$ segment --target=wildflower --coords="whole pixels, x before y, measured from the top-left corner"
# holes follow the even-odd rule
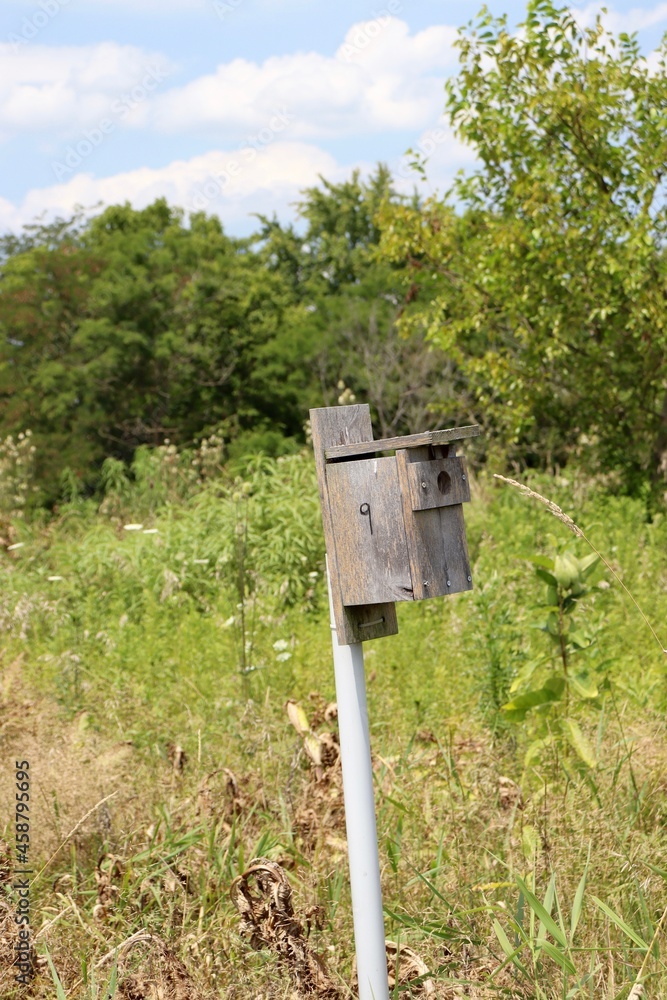
[[[273,642],[273,648],[278,652],[286,651],[289,647],[289,643],[285,640],[281,639]]]
[[[289,652],[282,652],[277,655],[276,659],[278,662],[282,662],[286,661],[290,659],[292,654]]]

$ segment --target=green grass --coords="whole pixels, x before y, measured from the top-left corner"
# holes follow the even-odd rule
[[[3,816],[10,816],[12,759],[34,755],[33,859],[39,867],[65,842],[34,888],[32,924],[39,954],[49,953],[66,997],[101,997],[114,963],[113,949],[144,928],[156,938],[130,944],[118,959],[117,996],[151,996],[149,982],[162,982],[167,993],[186,975],[191,996],[287,996],[290,978],[268,949],[252,953],[239,934],[239,919],[227,893],[231,882],[257,854],[278,860],[289,870],[297,915],[318,904],[323,915],[311,938],[345,991],[350,980],[353,949],[339,778],[332,771],[318,781],[284,709],[287,698],[297,699],[311,718],[335,697],[316,489],[310,459],[298,456],[251,469],[242,484],[213,480],[199,494],[152,506],[139,490],[116,498],[101,515],[85,502],[72,502],[52,523],[18,523],[13,539],[25,543],[1,558]],[[525,754],[559,720],[535,709],[515,725],[500,710],[519,671],[536,658],[551,671],[549,640],[535,625],[542,588],[527,558],[568,547],[581,557],[588,553],[555,518],[509,488],[482,481],[465,511],[475,590],[452,598],[399,606],[399,635],[365,644],[388,938],[409,944],[426,962],[443,997],[446,979],[463,981],[470,996],[625,998],[641,967],[648,996],[667,995],[662,935],[654,936],[667,901],[667,754],[663,721],[667,698],[666,663],[653,638],[612,577],[598,566],[578,614],[597,639],[585,654],[587,669],[600,683],[600,696],[571,708],[598,761],[592,770],[557,742]],[[574,474],[569,480],[540,476],[530,483],[572,515],[614,567],[660,633],[667,618],[667,525],[662,515],[647,523],[640,502],[615,497]],[[35,996],[53,996],[54,982],[45,958],[35,984]],[[110,793],[111,798],[67,838],[82,816]],[[187,754],[183,773],[173,770],[174,746]],[[133,521],[158,530],[156,535],[122,529]],[[535,906],[546,899],[556,931]]]

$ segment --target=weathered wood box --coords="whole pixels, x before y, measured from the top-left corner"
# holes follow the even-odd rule
[[[456,455],[456,441],[478,435],[479,427],[472,426],[373,441],[369,406],[357,405],[310,410],[336,628],[340,643],[351,643],[398,632],[394,602],[440,596],[472,589],[472,579],[466,541],[462,504],[471,499],[465,461]]]

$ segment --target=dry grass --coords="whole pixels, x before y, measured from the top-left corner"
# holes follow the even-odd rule
[[[350,913],[344,873],[345,845],[338,756],[307,753],[306,734],[316,734],[324,747],[335,745],[335,721],[323,698],[312,698],[310,728],[296,737],[286,712],[277,723],[249,705],[244,716],[249,740],[223,752],[231,766],[208,770],[203,760],[136,751],[127,741],[113,743],[78,717],[66,724],[56,706],[41,698],[21,699],[16,662],[5,668],[2,711],[3,815],[8,815],[12,775],[6,764],[18,756],[29,759],[34,777],[33,860],[50,863],[33,889],[36,972],[30,996],[53,997],[54,985],[43,957],[47,946],[68,998],[103,997],[91,987],[91,969],[100,983],[118,961],[117,997],[138,1000],[206,1000],[210,997],[349,997],[354,979]],[[511,745],[494,743],[480,731],[451,732],[446,739],[421,731],[407,749],[375,758],[384,891],[390,933],[399,940],[389,947],[392,972],[400,949],[399,984],[412,977],[414,996],[452,997],[535,996],[534,988],[506,967],[489,923],[517,905],[513,873],[533,873],[539,889],[556,870],[560,897],[568,909],[591,844],[589,887],[625,913],[653,913],[665,905],[665,880],[645,863],[666,867],[667,755],[663,729],[654,724],[604,732],[596,803],[585,780],[564,761],[552,761],[540,780],[517,772]],[[617,930],[589,904],[582,919],[581,947],[595,947],[594,997],[615,997],[641,962]],[[15,934],[5,892],[0,937],[2,997],[14,997],[9,966]],[[253,760],[259,726],[273,749],[270,767],[258,768]],[[646,995],[659,997],[667,981],[661,960],[658,977]],[[545,979],[559,971],[545,958]],[[524,835],[527,829],[538,832],[535,843]],[[90,808],[111,793],[104,807]]]

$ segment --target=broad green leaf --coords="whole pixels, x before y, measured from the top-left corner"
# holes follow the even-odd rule
[[[595,768],[597,763],[594,752],[588,741],[581,731],[578,723],[574,720],[569,718],[565,718],[562,723],[568,741],[584,764],[590,768]]]
[[[585,579],[593,570],[601,559],[596,553],[592,553],[587,556],[578,560],[579,564],[581,579]]]
[[[557,588],[558,582],[554,575],[541,568],[536,568],[535,572],[538,577],[550,587]]]
[[[568,633],[568,641],[573,645],[581,649],[588,648],[591,644],[590,640],[580,629],[571,629]]]
[[[561,555],[557,555],[554,564],[554,575],[558,583],[562,588],[567,589],[571,587],[579,578],[579,566],[576,559],[568,553]]]
[[[514,692],[524,684],[528,682],[537,668],[543,661],[542,659],[531,662],[524,666],[519,672],[517,676],[513,681],[510,687],[510,694],[514,694]]]
[[[540,921],[544,924],[546,929],[563,948],[567,947],[567,941],[562,931],[538,899],[528,888],[524,880],[517,876],[516,881],[519,887],[524,894],[529,905]]]
[[[562,695],[565,689],[565,679],[561,676],[554,675],[545,680],[544,688],[548,691],[552,692],[554,698],[559,699]]]
[[[558,689],[545,684],[542,688],[527,692],[517,696],[509,702],[502,706],[502,711],[515,721],[521,721],[530,709],[559,699],[562,694],[562,687],[559,692]]]
[[[535,556],[526,557],[527,561],[538,567],[545,569],[552,572],[555,564],[551,558],[544,556],[537,555]]]
[[[599,690],[596,682],[586,673],[581,673],[576,675],[568,674],[568,683],[571,689],[582,698],[587,699],[593,699],[597,697]]]
[[[636,931],[632,928],[606,904],[600,900],[597,896],[591,896],[596,904],[622,932],[634,942],[643,950],[648,950],[649,945],[644,941]]]

